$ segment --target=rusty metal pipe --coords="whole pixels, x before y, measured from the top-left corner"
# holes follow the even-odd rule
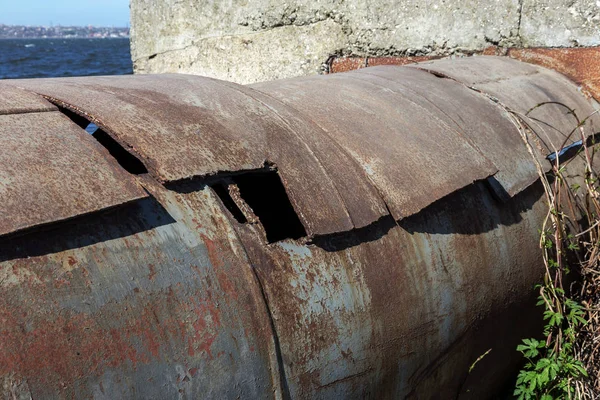
[[[514,350],[520,338],[535,334],[537,315],[533,302],[533,285],[541,279],[543,264],[536,244],[546,209],[533,157],[548,169],[547,155],[581,138],[566,138],[573,125],[549,107],[525,117],[526,110],[543,101],[569,103],[583,115],[592,113],[595,105],[579,93],[576,86],[553,71],[503,58],[480,57],[397,67],[375,67],[344,74],[291,79],[248,87],[195,76],[158,75],[0,81],[0,366],[0,390],[5,397],[62,398],[484,398],[494,393],[511,375],[520,359]],[[537,136],[520,131],[514,120],[517,115],[541,126]],[[488,349],[493,349],[469,375],[469,366]],[[90,122],[100,129],[92,136],[83,129]],[[596,132],[600,120],[590,118],[589,132]],[[129,168],[132,156],[144,168]],[[533,158],[522,139],[530,141]]]

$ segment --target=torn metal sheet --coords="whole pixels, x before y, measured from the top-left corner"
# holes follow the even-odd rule
[[[11,115],[0,115],[0,206],[0,235],[70,218],[126,203],[148,196],[145,192],[126,171],[117,164],[103,147],[84,131],[59,112],[43,112]]]
[[[58,108],[46,100],[41,96],[13,86],[4,82],[0,82],[0,115],[50,111],[58,110],[56,109]]]
[[[446,124],[459,132],[476,148],[497,167],[498,171],[492,179],[500,184],[498,196],[503,197],[504,193],[511,197],[518,193],[540,178],[531,155],[527,149],[520,131],[506,111],[483,95],[476,92],[455,81],[447,79],[439,79],[430,73],[412,68],[386,67],[376,67],[354,72],[353,75],[398,92],[418,103]]]
[[[323,167],[332,181],[347,210],[349,216],[352,222],[352,228],[361,228],[368,225],[389,214],[385,204],[375,186],[369,181],[358,163],[338,144],[330,139],[328,135],[314,122],[308,117],[287,106],[279,100],[258,91],[244,88],[244,92],[265,104],[307,145]]]
[[[444,124],[427,109],[416,103],[409,96],[360,79],[353,74],[337,74],[324,77],[307,77],[253,85],[253,88],[274,97],[307,115],[314,121],[359,162],[367,176],[372,180],[382,195],[395,219],[400,219],[415,213],[437,200],[477,180],[485,179],[497,172],[497,168],[454,129]]]
[[[568,145],[582,138],[579,131],[572,133],[578,126],[578,120],[568,112],[569,108],[574,109],[580,120],[592,115],[585,126],[586,136],[600,130],[600,116],[594,115],[595,109],[589,100],[585,98],[574,84],[558,73],[544,68],[501,57],[475,57],[471,60],[443,60],[413,65],[411,68],[419,68],[454,79],[487,94],[521,118],[533,129],[539,149],[545,155],[560,150],[561,146]],[[540,105],[544,103],[559,103],[563,104],[550,104]]]
[[[285,184],[291,200],[310,236],[348,230],[367,225],[388,212],[375,190],[362,174],[356,174],[355,162],[337,146],[329,141],[316,125],[274,100],[269,105],[251,96],[252,90],[240,86],[200,77],[177,75],[134,76],[39,80],[32,84],[28,81],[15,81],[15,85],[27,87],[88,118],[120,142],[146,164],[151,173],[163,182],[168,182],[262,168],[267,163],[275,164]]]
[[[15,81],[11,83],[34,91],[51,99],[56,103],[86,117],[122,143],[124,147],[142,160],[153,174],[162,182],[167,182],[214,174],[220,172],[262,168],[266,158],[262,142],[267,135],[276,135],[280,130],[268,123],[261,124],[260,119],[262,107],[216,81],[210,79],[180,75],[165,75],[155,76],[144,76],[92,77],[65,79],[44,79],[33,81]]]
[[[517,76],[529,76],[538,74],[540,69],[537,66],[526,63],[515,61],[505,57],[487,56],[474,56],[472,57],[446,59],[427,61],[407,66],[407,68],[415,68],[429,71],[441,77],[448,77],[456,80],[468,86],[475,86],[479,84],[490,82],[498,82],[512,79]]]

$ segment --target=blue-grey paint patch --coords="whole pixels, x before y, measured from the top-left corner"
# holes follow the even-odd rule
[[[584,141],[580,140],[564,147],[557,152],[554,152],[550,154],[546,157],[549,161],[554,162],[556,161],[557,157],[560,159],[565,155],[568,153],[577,151],[578,150],[582,147]]]
[[[94,134],[98,129],[98,126],[93,123],[90,123],[85,129],[86,132],[90,134]]]

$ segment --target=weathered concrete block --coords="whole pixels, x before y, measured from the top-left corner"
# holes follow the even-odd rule
[[[132,55],[135,71],[139,73],[162,72],[190,73],[247,83],[320,73],[328,68],[327,60],[333,55],[367,57],[406,56],[436,56],[468,53],[482,50],[490,45],[498,45],[503,47],[592,45],[600,43],[599,7],[595,0],[578,0],[567,3],[561,0],[502,0],[483,2],[473,0],[419,1],[400,0],[358,1],[325,0],[277,2],[273,0],[227,1],[202,0],[187,2],[172,0],[131,0],[132,33]]]
[[[238,82],[255,82],[264,80],[271,76],[281,78],[314,74],[329,54],[335,53],[345,37],[340,26],[329,19],[305,26],[284,26],[277,29],[266,30],[260,33],[249,33],[227,36],[218,36],[203,38],[178,50],[168,51],[157,54],[151,58],[145,56],[134,62],[137,72],[157,73],[164,72],[184,72]]]
[[[600,44],[600,0],[576,0],[572,1],[556,0],[523,0],[520,34],[524,46],[556,47],[595,46]]]
[[[336,54],[371,56],[427,55],[450,54],[464,50],[481,49],[491,44],[516,44],[520,9],[518,0],[504,0],[483,5],[473,0],[431,1],[389,1],[377,2],[359,1],[349,3],[337,0],[297,1],[282,3],[269,0],[258,0],[250,2],[217,2],[205,0],[195,2],[132,0],[132,55],[136,72],[181,72],[199,74],[246,83],[318,73],[324,69],[328,58]]]

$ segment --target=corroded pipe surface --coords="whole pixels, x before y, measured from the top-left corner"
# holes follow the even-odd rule
[[[344,74],[292,79],[247,87],[195,76],[159,75],[1,81],[0,86],[0,345],[0,390],[5,397],[62,398],[425,398],[486,397],[493,393],[513,374],[519,356],[514,350],[520,338],[534,334],[537,318],[531,288],[543,275],[537,235],[546,211],[535,161],[548,170],[546,156],[579,139],[568,135],[574,126],[554,104],[524,115],[532,106],[547,101],[566,103],[585,117],[595,109],[570,81],[551,71],[503,58],[483,57],[396,67],[374,67]],[[519,129],[514,116],[540,126],[537,136]],[[490,347],[492,351],[469,375],[469,366]],[[585,128],[597,133],[600,120],[594,115]]]

